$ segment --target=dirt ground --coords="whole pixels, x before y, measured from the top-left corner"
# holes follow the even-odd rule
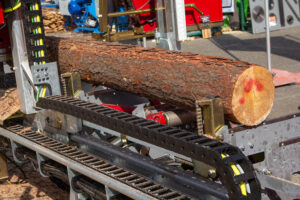
[[[69,199],[68,192],[61,189],[52,182],[47,178],[41,177],[39,173],[35,171],[31,163],[25,163],[22,167],[24,174],[20,171],[20,169],[10,162],[8,162],[9,174],[9,179],[0,182],[0,200],[65,200]],[[25,173],[25,178],[23,177]]]

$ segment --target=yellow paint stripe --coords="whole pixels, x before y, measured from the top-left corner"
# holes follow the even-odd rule
[[[47,88],[47,86],[43,86],[43,90],[42,97],[45,97]]]
[[[79,93],[83,90],[77,90],[74,94],[74,96],[75,98],[78,94]]]
[[[35,10],[39,10],[39,6],[38,3],[35,3]]]

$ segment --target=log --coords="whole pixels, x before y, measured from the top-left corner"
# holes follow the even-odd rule
[[[231,119],[245,125],[250,126],[258,125],[264,120],[270,112],[273,104],[274,96],[274,88],[272,75],[268,70],[263,67],[243,62],[217,57],[199,55],[190,53],[170,51],[153,48],[144,48],[136,46],[102,42],[89,39],[77,38],[68,38],[48,37],[47,41],[50,60],[58,62],[60,72],[63,73],[74,71],[79,71],[83,80],[106,86],[118,90],[126,91],[152,99],[156,99],[169,104],[188,109],[195,110],[195,101],[211,96],[219,96],[223,101],[225,114]]]

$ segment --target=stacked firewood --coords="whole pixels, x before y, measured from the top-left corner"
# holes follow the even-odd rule
[[[64,27],[65,23],[64,20],[64,16],[60,14],[58,9],[54,8],[43,8],[42,13],[43,11],[43,21],[44,25],[45,33],[52,33],[56,32],[65,31]]]

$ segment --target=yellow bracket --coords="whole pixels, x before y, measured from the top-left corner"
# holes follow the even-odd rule
[[[64,95],[71,96],[77,96],[77,95],[81,90],[82,92],[81,82],[80,73],[78,72],[74,72],[70,73],[66,73],[61,75],[62,81],[64,82],[65,86],[64,90],[67,90],[63,92],[67,93]]]
[[[219,98],[207,98],[205,99],[196,101],[197,119],[198,120],[204,120],[204,134],[211,137],[216,138],[216,134],[224,125],[224,117],[223,104],[221,99]],[[197,122],[197,124],[201,124],[203,122]],[[202,114],[202,117],[197,116]],[[200,128],[201,129],[203,127],[198,127],[198,129]],[[199,130],[199,134],[201,131],[203,130]]]

